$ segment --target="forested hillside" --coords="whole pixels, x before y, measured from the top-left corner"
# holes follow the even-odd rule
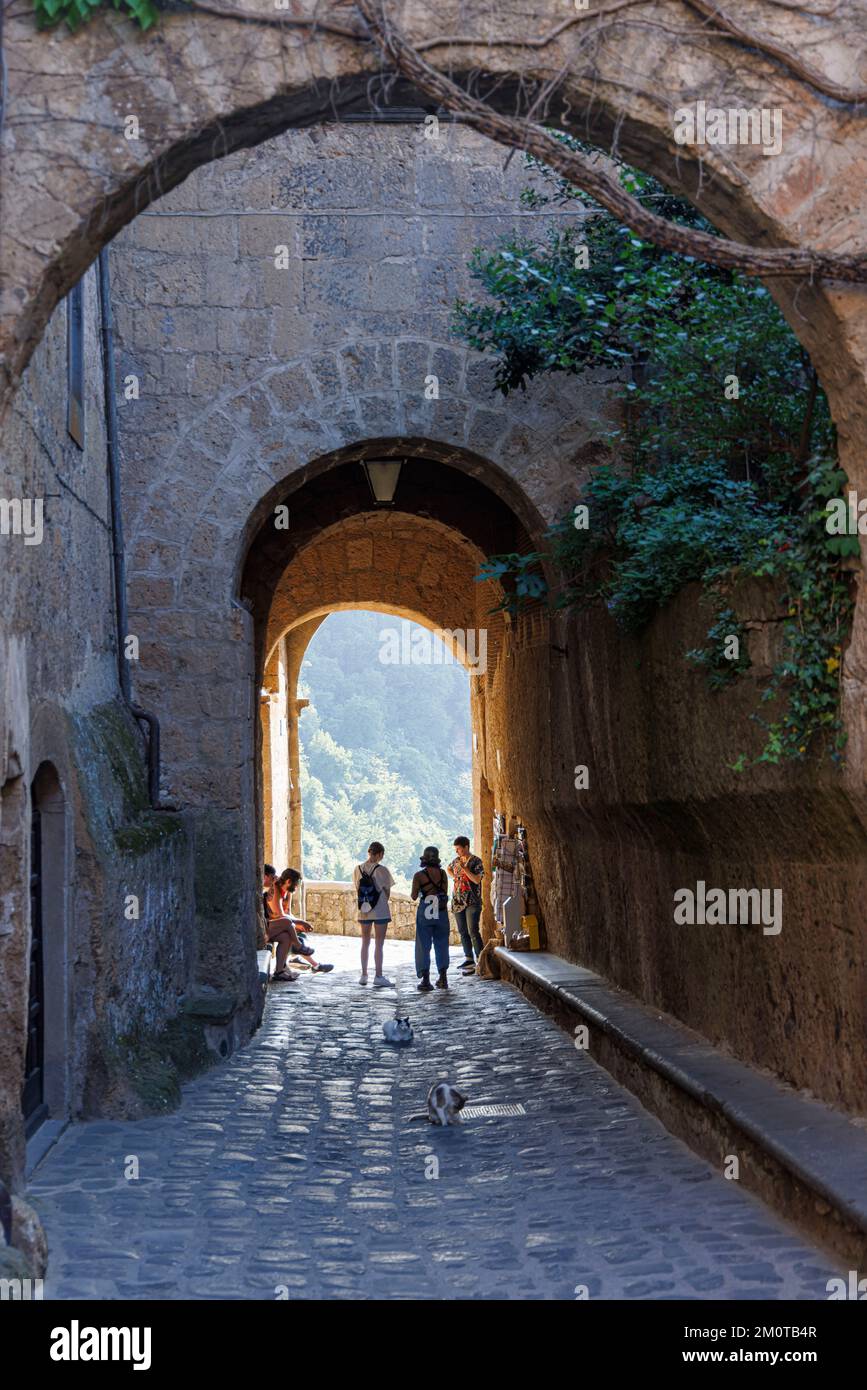
[[[311,700],[301,719],[301,785],[303,808],[303,868],[307,879],[348,879],[373,838],[384,843],[387,863],[404,890],[418,864],[418,854],[427,843],[448,851],[456,834],[472,834],[471,749],[468,676],[460,664],[400,665],[381,662],[382,631],[397,627],[400,620],[384,614],[354,611],[332,614],[314,635],[301,670],[298,694]]]

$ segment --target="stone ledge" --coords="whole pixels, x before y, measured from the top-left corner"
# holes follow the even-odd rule
[[[204,990],[183,999],[178,1012],[182,1015],[200,1020],[204,1023],[214,1024],[227,1023],[232,1019],[237,1009],[237,1001],[233,994]]]
[[[276,953],[270,946],[269,948],[257,950],[257,964],[260,985],[267,985],[271,977],[275,973],[276,967]]]
[[[350,881],[308,880],[305,884],[302,916],[311,921],[312,935],[336,935],[360,938],[361,930],[358,920],[356,890]],[[406,893],[393,891],[390,898],[391,920],[387,935],[392,939],[415,940],[415,925],[416,905]],[[460,939],[454,919],[450,916],[450,945],[460,946]]]
[[[728,1056],[670,1016],[648,1007],[591,971],[548,953],[515,953],[498,946],[496,952],[504,977],[570,1031],[579,1018],[590,1030],[590,1054],[643,1102],[669,1129],[717,1167],[733,1152],[740,1158],[740,1180],[785,1216],[862,1269],[867,1261],[867,1133],[847,1117]]]

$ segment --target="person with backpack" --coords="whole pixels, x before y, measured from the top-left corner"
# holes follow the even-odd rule
[[[434,987],[430,981],[430,959],[432,945],[439,974],[435,988],[448,989],[447,973],[449,965],[449,942],[450,928],[448,910],[448,876],[441,864],[437,847],[429,846],[423,852],[420,859],[420,868],[413,877],[411,895],[413,901],[418,901],[416,917],[415,961],[419,983],[417,987],[420,992],[430,992]]]
[[[390,987],[392,983],[383,973],[383,961],[384,943],[391,917],[389,899],[394,880],[388,868],[383,864],[384,848],[381,843],[374,841],[368,847],[368,859],[362,864],[357,865],[354,871],[354,882],[357,896],[358,920],[361,931],[361,973],[359,983],[364,986],[368,984],[368,963],[371,931],[374,935],[374,987]]]

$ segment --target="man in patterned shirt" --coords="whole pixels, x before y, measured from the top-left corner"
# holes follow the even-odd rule
[[[481,885],[484,874],[484,867],[481,859],[471,853],[469,838],[461,836],[455,839],[456,858],[448,865],[448,871],[454,881],[451,908],[457,923],[465,958],[460,970],[464,975],[475,974],[475,962],[481,954],[483,947],[479,927],[482,905],[482,892]]]

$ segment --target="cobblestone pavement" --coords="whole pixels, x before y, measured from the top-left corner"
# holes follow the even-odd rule
[[[749,1194],[696,1158],[519,993],[500,983],[455,978],[451,992],[417,996],[408,943],[389,943],[386,959],[398,991],[358,986],[356,940],[323,938],[322,956],[336,962],[334,974],[271,987],[264,1025],[248,1047],[186,1088],[177,1113],[139,1122],[95,1122],[71,1126],[37,1169],[30,1191],[47,1227],[52,1256],[45,1294],[51,1298],[436,1298],[572,1299],[583,1284],[591,1298],[824,1299],[834,1263],[780,1222]],[[443,1131],[407,1118],[423,1108],[429,1084],[445,1075],[463,1085],[472,1103],[523,1103],[526,1116],[471,1120]],[[394,1011],[396,997],[412,1018],[417,1040],[408,1050],[390,1048],[380,1026]],[[123,1177],[131,1155],[139,1160],[139,1180]]]

